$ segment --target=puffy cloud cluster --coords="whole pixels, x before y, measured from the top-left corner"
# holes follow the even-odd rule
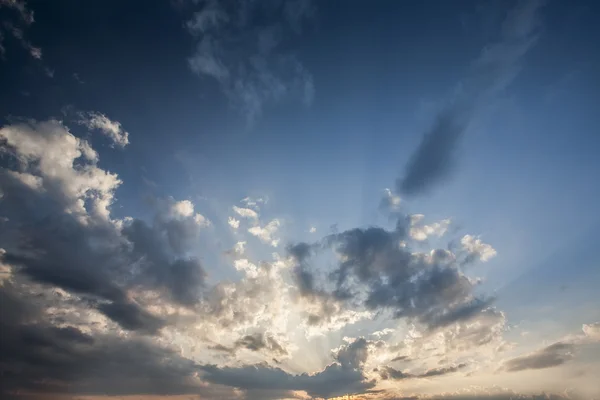
[[[413,252],[406,244],[412,234],[413,217],[399,217],[396,229],[391,231],[376,227],[364,229],[358,228],[327,236],[321,242],[314,244],[300,243],[289,248],[290,255],[296,260],[294,275],[301,295],[325,306],[327,303],[342,304],[346,307],[360,310],[379,311],[389,310],[394,318],[406,318],[417,321],[432,330],[477,317],[488,311],[493,300],[476,296],[474,290],[478,281],[468,277],[462,272],[454,254],[447,250],[436,249],[428,253]],[[319,285],[309,264],[312,255],[325,249],[332,249],[338,261],[337,267],[328,274],[324,284]]]
[[[582,327],[583,333],[584,331],[585,336],[591,340],[600,342],[600,322],[595,322],[597,323],[585,324]]]
[[[468,251],[468,260],[478,259],[485,262],[496,256],[496,251],[491,245],[484,243],[478,238],[471,235],[466,235],[460,240],[464,250]]]
[[[80,121],[78,121],[89,129],[97,129],[111,140],[112,144],[122,148],[129,144],[129,133],[123,129],[119,122],[111,120],[102,113],[93,112],[79,113]]]
[[[219,367],[215,365],[207,365],[202,368],[206,372],[205,379],[211,382],[230,385],[241,388],[253,390],[261,389],[266,390],[280,390],[285,391],[302,390],[314,397],[325,398],[345,393],[359,393],[371,388],[375,385],[375,381],[367,378],[362,369],[367,357],[366,349],[369,344],[365,339],[360,338],[336,350],[334,356],[335,362],[328,365],[321,371],[311,374],[293,375],[281,369],[261,364],[238,367]]]
[[[436,222],[430,225],[423,224],[422,221],[424,218],[424,214],[412,214],[410,220],[411,224],[409,234],[411,238],[420,241],[424,241],[429,237],[433,235],[439,237],[443,236],[447,231],[451,221],[450,219],[446,219],[439,222]]]
[[[164,291],[167,299],[188,305],[196,300],[204,284],[204,271],[197,260],[186,253],[198,230],[206,225],[206,219],[194,211],[191,202],[159,201],[153,225],[134,219],[116,220],[109,213],[115,191],[121,183],[116,175],[98,167],[98,155],[87,142],[75,136],[58,120],[43,122],[32,121],[5,126],[0,129],[3,163],[0,173],[0,213],[3,217],[0,239],[2,272],[7,271],[0,289],[2,308],[0,323],[3,337],[0,361],[3,376],[10,377],[2,387],[3,392],[18,389],[34,391],[55,391],[66,385],[81,393],[107,393],[118,394],[163,393],[167,394],[198,393],[205,391],[193,363],[143,335],[158,335],[167,324],[165,317],[152,312],[137,291]]]
[[[260,241],[273,247],[278,247],[280,240],[277,236],[282,221],[276,218],[265,224],[261,224],[260,215],[260,208],[259,204],[265,204],[267,201],[262,198],[255,199],[247,197],[240,201],[248,207],[239,207],[234,205],[232,209],[242,220],[237,219],[233,216],[228,216],[228,225],[236,232],[239,228],[241,223],[247,223],[251,226],[246,231],[260,240]]]
[[[276,234],[281,224],[278,219],[274,219],[263,226],[255,226],[248,229],[248,232],[254,236],[258,237],[262,242],[269,244],[274,247],[277,247],[279,243],[279,239],[275,238],[275,234]]]
[[[132,280],[132,284],[166,291],[172,300],[184,305],[192,305],[199,300],[200,292],[204,285],[206,273],[198,258],[186,255],[192,248],[201,228],[208,226],[208,220],[200,214],[194,212],[193,204],[187,200],[176,202],[172,199],[157,202],[158,210],[152,227],[142,220],[134,220],[125,224],[122,229],[123,236],[131,243],[131,254],[138,273],[136,277]]]
[[[24,123],[2,127],[0,137],[5,143],[4,150],[14,168],[2,168],[0,175],[3,195],[0,211],[10,219],[4,224],[5,233],[2,237],[2,246],[5,250],[4,261],[32,280],[93,297],[92,302],[98,310],[127,329],[156,333],[163,325],[163,320],[144,310],[131,296],[131,291],[140,285],[145,288],[164,288],[179,302],[189,302],[193,292],[203,282],[204,272],[196,259],[185,256],[186,248],[206,221],[200,214],[189,213],[190,204],[176,203],[161,206],[152,228],[140,220],[117,221],[111,218],[110,207],[114,200],[114,192],[121,183],[117,176],[98,167],[98,155],[87,142],[74,136],[61,122],[52,121]]]
[[[148,338],[138,337],[125,338],[108,331],[95,330],[88,334],[80,328],[66,324],[59,325],[49,323],[47,304],[40,301],[40,293],[32,292],[29,287],[18,282],[12,282],[0,289],[0,301],[3,306],[0,321],[2,336],[0,343],[0,370],[3,377],[0,394],[8,396],[13,392],[46,393],[65,393],[67,386],[70,393],[114,395],[118,396],[148,394],[156,395],[197,394],[217,398],[237,398],[230,388],[208,387],[199,377],[194,363],[182,357],[172,349],[160,346]]]

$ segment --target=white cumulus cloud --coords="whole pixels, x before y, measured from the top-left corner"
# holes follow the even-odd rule
[[[228,223],[231,228],[235,230],[239,229],[240,222],[241,221],[235,218],[230,216],[228,218]]]
[[[129,133],[123,129],[120,122],[110,120],[108,117],[101,113],[93,112],[89,112],[87,113],[80,113],[81,118],[80,123],[91,129],[97,129],[110,139],[114,144],[122,148],[129,144]]]
[[[240,216],[244,218],[257,220],[258,218],[258,213],[255,211],[249,208],[243,208],[235,206],[233,206],[233,211],[237,213]]]
[[[470,235],[466,235],[460,240],[464,250],[468,252],[470,256],[476,257],[485,262],[496,256],[497,252],[492,246],[483,242],[477,237]]]
[[[420,223],[424,217],[422,214],[415,214],[411,216],[411,225],[409,233],[412,238],[418,241],[422,241],[426,240],[430,236],[436,236],[441,237],[446,233],[451,221],[450,219],[445,219],[441,221],[428,225]]]
[[[274,247],[278,247],[279,239],[274,237],[278,230],[281,223],[278,219],[274,219],[263,227],[259,226],[252,227],[248,229],[249,233],[257,237],[265,243],[269,244]]]

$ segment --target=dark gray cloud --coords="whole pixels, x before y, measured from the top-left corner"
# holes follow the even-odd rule
[[[192,219],[166,221],[162,223],[157,221],[152,227],[140,220],[135,220],[123,229],[123,234],[133,245],[133,255],[138,266],[141,270],[135,282],[146,287],[152,287],[165,289],[168,295],[175,301],[184,305],[192,305],[199,300],[201,290],[205,284],[206,272],[197,258],[189,257],[183,258],[191,240],[196,238],[198,227]]]
[[[400,217],[396,229],[389,231],[378,227],[358,228],[327,236],[320,245],[299,244],[288,248],[297,262],[293,270],[300,294],[324,305],[323,310],[325,316],[325,305],[332,302],[344,303],[349,307],[360,307],[375,311],[391,311],[394,318],[407,318],[415,320],[432,329],[440,328],[456,322],[465,321],[478,316],[492,305],[493,299],[475,297],[474,290],[477,283],[463,274],[453,258],[448,255],[446,250],[437,250],[430,254],[414,253],[407,247],[403,247],[398,244],[407,238],[406,228],[408,217]],[[310,248],[331,248],[342,260],[325,281],[328,285],[318,285],[309,264]],[[313,316],[314,323],[319,323],[319,316]]]
[[[459,106],[454,106],[440,113],[435,119],[431,128],[424,136],[418,147],[407,164],[404,177],[397,182],[397,190],[404,195],[414,195],[428,190],[451,174],[455,159],[455,153],[461,137],[469,124],[469,119],[465,111],[461,110]]]
[[[164,320],[152,314],[145,310],[137,304],[131,301],[124,301],[114,302],[108,303],[103,303],[98,306],[98,310],[102,312],[108,317],[126,329],[134,331],[144,332],[150,334],[155,334],[166,324]]]
[[[276,354],[282,355],[286,355],[287,351],[278,343],[276,339],[271,336],[260,333],[255,333],[257,334],[247,335],[239,339],[235,342],[234,349],[244,348],[248,350],[255,351],[270,351]]]
[[[347,345],[342,347],[335,355],[335,360],[340,363],[341,366],[345,368],[360,368],[367,360],[369,343],[366,339],[361,337],[355,340]]]
[[[190,201],[177,202],[172,199],[154,200],[156,215],[152,226],[138,220],[118,221],[110,219],[110,206],[114,198],[114,192],[121,182],[116,175],[98,168],[98,155],[87,142],[72,135],[62,123],[52,120],[8,125],[0,129],[0,149],[4,155],[0,176],[0,216],[11,216],[3,223],[0,241],[3,262],[12,266],[15,272],[50,287],[54,286],[89,298],[89,304],[126,329],[155,334],[165,324],[163,320],[149,312],[131,297],[130,289],[161,290],[172,300],[180,304],[193,305],[198,299],[205,282],[205,272],[198,259],[188,255],[188,250],[197,237],[199,229],[210,224],[203,216],[194,212],[193,205]]]
[[[523,1],[515,8],[509,12],[503,24],[499,38],[485,47],[473,64],[468,76],[461,82],[455,97],[444,106],[434,118],[433,122],[407,164],[403,177],[396,181],[396,190],[405,195],[417,195],[431,190],[433,186],[446,178],[451,172],[455,162],[456,153],[461,139],[478,110],[511,82],[518,73],[520,61],[536,42],[539,23],[538,12],[543,3],[542,1]]]
[[[1,170],[0,181],[4,194],[0,207],[0,213],[12,216],[4,225],[5,231],[1,238],[0,246],[5,248],[6,252],[3,257],[4,262],[13,265],[18,273],[23,274],[35,281],[84,295],[88,295],[110,302],[99,306],[99,310],[118,323],[122,323],[126,329],[137,329],[148,332],[155,332],[159,326],[159,320],[129,301],[124,287],[117,282],[126,274],[125,244],[107,224],[82,224],[76,215],[63,212],[65,204],[59,196],[53,198],[47,191],[42,192],[26,185],[7,170]],[[51,186],[50,190],[60,190]]]
[[[315,278],[313,273],[309,269],[308,262],[316,247],[307,243],[302,242],[287,246],[287,253],[294,259],[295,265],[292,272],[294,276],[300,294],[304,296],[315,296],[321,293],[315,288]]]
[[[511,359],[505,363],[504,368],[508,371],[512,372],[530,369],[542,369],[549,368],[561,365],[571,360],[574,356],[576,346],[572,343],[564,342],[557,342],[531,354]]]
[[[5,283],[0,289],[0,328],[2,335],[0,346],[0,394],[3,398],[16,390],[36,393],[64,393],[67,386],[70,393],[107,395],[152,394],[205,394],[220,398],[232,398],[231,390],[217,387],[209,388],[199,382],[195,376],[197,369],[194,363],[182,357],[172,350],[158,346],[150,340],[137,337],[126,337],[114,335],[109,332],[90,335],[73,326],[56,327],[46,322],[45,309],[48,305],[40,298],[29,295],[19,284]]]
[[[42,55],[41,49],[33,45],[26,37],[25,31],[34,23],[34,14],[32,10],[28,8],[27,3],[23,0],[0,0],[0,11],[2,18],[0,21],[0,60],[5,60],[7,51],[5,45],[5,41],[7,36],[14,40],[17,44],[29,53],[34,59],[41,59]]]
[[[384,367],[378,371],[382,379],[386,380],[390,379],[395,380],[426,378],[435,377],[450,374],[458,371],[467,367],[467,363],[462,363],[460,364],[426,370],[425,372],[416,374],[397,370],[391,367]]]
[[[279,368],[269,366],[265,364],[260,364],[238,367],[219,367],[215,365],[208,365],[201,367],[205,374],[203,378],[212,383],[227,385],[251,391],[264,390],[281,390],[286,391],[303,390],[312,396],[325,398],[346,393],[361,393],[373,387],[376,382],[367,379],[362,370],[362,366],[366,360],[367,355],[366,350],[367,340],[360,338],[344,347],[342,347],[334,357],[338,362],[329,365],[319,373],[294,375],[290,374]]]
[[[222,91],[228,98],[231,104],[245,115],[247,121],[250,125],[260,116],[265,105],[272,104],[291,97],[299,98],[307,105],[311,104],[314,93],[314,89],[312,76],[289,48],[289,40],[301,34],[305,22],[313,18],[315,10],[310,0],[280,0],[264,2],[251,2],[235,0],[227,1],[213,1],[203,1],[186,24],[187,29],[196,40],[196,51],[188,60],[191,70],[199,75],[211,78],[217,81]]]
[[[253,334],[245,335],[234,342],[234,344],[230,347],[219,344],[209,346],[209,349],[219,352],[226,353],[233,356],[238,350],[243,349],[249,350],[249,351],[269,353],[276,356],[283,356],[288,355],[288,351],[271,335],[263,333],[255,333]],[[272,359],[277,363],[280,363],[274,358]]]
[[[209,349],[212,350],[219,352],[227,353],[229,354],[233,354],[235,353],[235,349],[231,347],[229,347],[222,345],[219,344],[215,345],[209,346]]]

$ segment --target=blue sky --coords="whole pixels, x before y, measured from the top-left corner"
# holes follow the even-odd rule
[[[596,240],[600,135],[599,53],[596,42],[599,5],[591,1],[386,1],[372,2],[158,0],[149,2],[0,0],[0,218],[0,294],[22,317],[7,313],[1,322],[10,336],[0,367],[9,380],[0,390],[14,397],[151,396],[248,399],[327,398],[348,393],[364,399],[421,398],[537,397],[543,392],[570,399],[599,397],[592,373],[600,367],[600,311],[596,294],[600,276]],[[130,357],[120,371],[105,372],[121,353]],[[154,375],[163,388],[142,383],[139,376]],[[117,382],[112,390],[101,390],[108,380]],[[21,348],[23,357],[7,351]]]

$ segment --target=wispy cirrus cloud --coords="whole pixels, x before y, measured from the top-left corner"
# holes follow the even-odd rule
[[[199,6],[185,24],[188,31],[196,41],[195,53],[188,60],[190,69],[196,74],[215,80],[233,107],[241,112],[249,125],[254,123],[267,105],[275,104],[286,99],[296,98],[306,105],[311,105],[315,90],[312,76],[292,51],[288,50],[287,42],[301,34],[304,24],[314,16],[315,8],[309,0],[282,0],[265,2],[223,1],[208,0],[199,2]]]
[[[396,181],[396,188],[399,193],[409,196],[417,195],[431,190],[435,184],[445,179],[451,172],[455,163],[455,155],[461,139],[479,110],[512,82],[519,72],[522,60],[538,41],[540,24],[539,13],[545,2],[541,0],[523,1],[509,11],[502,25],[500,34],[497,40],[488,44],[474,61],[467,75],[458,85],[456,93],[438,113],[405,168],[404,175]]]
[[[562,365],[574,359],[581,346],[587,344],[595,344],[600,342],[600,322],[588,324],[582,324],[582,332],[574,335],[569,335],[562,339],[540,349],[521,356],[516,357],[506,361],[503,367],[507,372],[514,372],[526,370],[546,369]]]
[[[530,354],[512,359],[505,364],[505,368],[510,372],[520,371],[528,369],[544,369],[561,365],[573,359],[575,346],[571,343],[561,342],[557,342],[540,350]]]
[[[42,50],[38,47],[34,46],[25,36],[25,31],[30,25],[34,23],[34,12],[29,8],[24,0],[0,0],[0,11],[9,11],[4,15],[13,14],[13,18],[4,19],[0,21],[0,58],[4,59],[6,55],[6,49],[4,45],[5,35],[11,36],[24,49],[35,59],[42,59]]]

